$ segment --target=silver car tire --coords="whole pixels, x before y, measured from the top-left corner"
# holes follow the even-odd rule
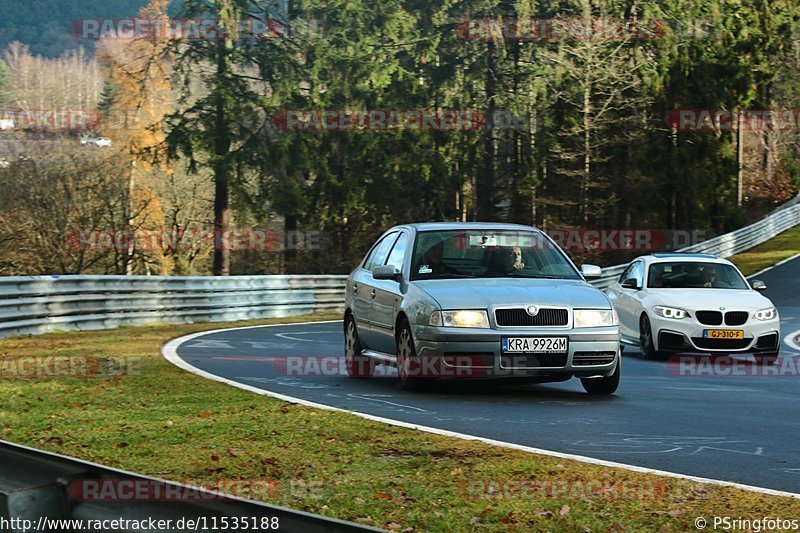
[[[372,358],[363,355],[363,348],[359,338],[355,322],[352,315],[348,315],[345,320],[345,338],[344,342],[345,352],[345,364],[347,373],[349,377],[358,378],[368,378],[373,376],[375,368],[375,364]]]

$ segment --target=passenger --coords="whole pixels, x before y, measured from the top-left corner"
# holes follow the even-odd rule
[[[517,246],[512,249],[513,259],[514,261],[512,266],[514,270],[520,270],[525,268],[525,263],[522,262],[523,257],[521,248]]]
[[[509,249],[487,251],[487,263],[488,269],[484,276],[493,277],[501,277],[506,276],[515,270],[515,255],[513,250]]]

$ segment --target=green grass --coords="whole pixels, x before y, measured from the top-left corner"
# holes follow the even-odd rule
[[[0,434],[4,439],[140,473],[226,490],[247,497],[398,531],[471,531],[481,524],[480,531],[693,531],[695,516],[787,517],[800,516],[799,500],[597,466],[380,424],[352,415],[292,405],[194,376],[170,365],[160,357],[160,346],[172,337],[222,327],[218,324],[199,325],[146,327],[13,338],[0,341],[4,372],[0,381]],[[54,377],[23,379],[11,375],[11,359],[45,357],[103,359],[122,359],[131,364],[129,374],[112,377]],[[552,496],[533,489],[526,494],[471,496],[468,488],[482,482],[532,482],[557,490]],[[614,485],[634,488],[629,493],[593,490]]]
[[[749,276],[780,261],[800,253],[800,225],[784,232],[772,239],[745,252],[727,258],[739,267],[745,276]]]

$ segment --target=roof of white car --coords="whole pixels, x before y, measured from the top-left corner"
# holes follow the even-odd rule
[[[538,231],[538,229],[530,226],[506,223],[486,222],[421,222],[402,225],[408,227],[412,227],[419,231],[428,231],[465,230],[478,230],[482,229],[491,230],[533,230]]]
[[[670,262],[680,261],[683,262],[707,262],[723,264],[733,264],[729,261],[710,254],[694,253],[685,253],[673,252],[671,253],[656,253],[636,258],[646,261],[647,263]]]

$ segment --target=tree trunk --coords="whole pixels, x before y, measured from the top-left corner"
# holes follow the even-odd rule
[[[588,221],[588,191],[590,179],[591,165],[591,116],[591,93],[588,83],[584,88],[582,115],[583,113],[584,153],[584,161],[582,175],[580,194],[580,213],[581,222],[585,225]]]
[[[215,120],[214,143],[215,147],[214,176],[215,189],[214,212],[215,244],[213,268],[213,276],[226,276],[230,274],[230,244],[229,240],[230,220],[230,184],[228,163],[225,156],[229,153],[231,142],[231,137],[227,122],[224,96],[218,92],[215,107]],[[219,39],[217,47],[217,79],[221,83],[228,75],[227,51],[230,44],[230,39]]]
[[[495,167],[494,117],[496,108],[496,68],[495,45],[490,39],[487,43],[487,62],[486,85],[487,102],[486,117],[484,168],[482,173],[480,173],[476,181],[477,211],[477,218],[481,221],[493,221],[495,216],[494,195]]]

